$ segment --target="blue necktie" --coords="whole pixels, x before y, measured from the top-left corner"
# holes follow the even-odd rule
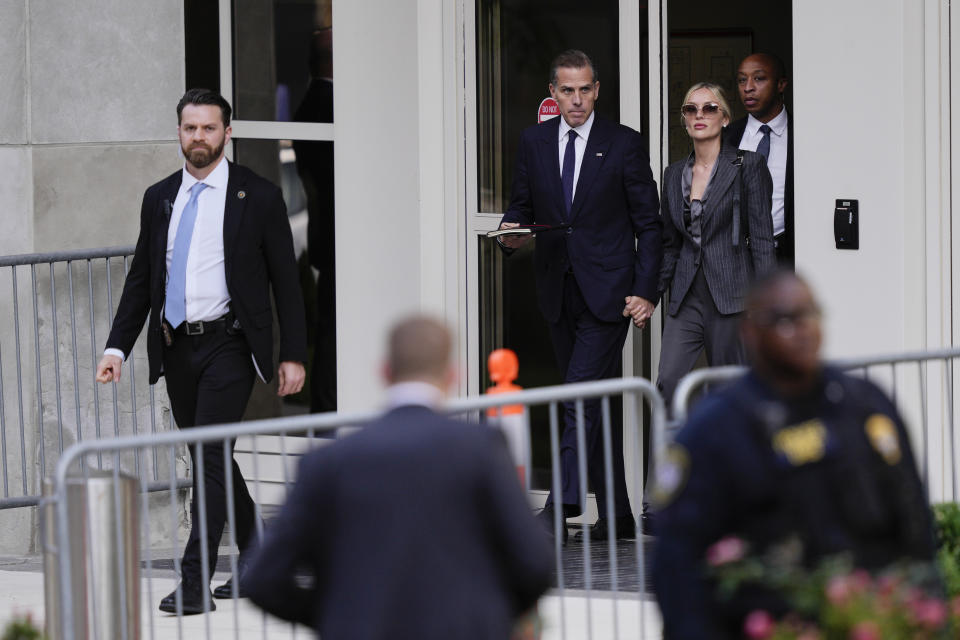
[[[200,194],[208,185],[198,182],[190,189],[190,198],[183,211],[178,225],[168,277],[166,294],[165,315],[171,326],[176,328],[186,319],[185,304],[185,291],[187,260],[198,210],[198,198]]]
[[[575,151],[575,144],[577,137],[577,132],[571,129],[568,133],[568,140],[565,149],[561,177],[561,181],[564,199],[566,213],[569,215],[572,205],[574,181],[576,152]]]
[[[761,155],[767,160],[769,159],[771,129],[768,125],[764,124],[759,127],[759,131],[763,134],[763,136],[757,147],[756,152]]]

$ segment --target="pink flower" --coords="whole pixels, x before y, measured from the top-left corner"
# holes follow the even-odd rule
[[[916,622],[929,629],[939,629],[946,622],[947,616],[947,608],[945,604],[938,599],[930,598],[919,602],[911,609]]]
[[[850,640],[881,640],[881,632],[877,623],[872,621],[860,621],[851,629],[850,636]]]
[[[826,593],[828,601],[835,606],[841,606],[849,600],[852,594],[852,589],[851,582],[848,576],[840,575],[834,576],[830,579],[826,588]]]
[[[870,589],[873,583],[873,579],[867,570],[857,569],[850,576],[850,583],[855,593],[862,593]]]
[[[741,560],[744,556],[746,551],[746,546],[743,540],[733,536],[720,539],[708,548],[707,553],[707,561],[709,565],[715,567]]]
[[[753,610],[746,618],[744,624],[744,629],[746,636],[752,640],[762,640],[768,638],[772,635],[774,628],[774,621],[768,612],[761,610]]]

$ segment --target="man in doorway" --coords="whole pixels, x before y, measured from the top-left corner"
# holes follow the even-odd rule
[[[306,454],[300,463],[297,481],[242,581],[252,600],[271,614],[313,627],[321,638],[332,640],[415,638],[425,640],[509,638],[516,619],[530,609],[549,585],[554,562],[545,536],[531,514],[500,431],[481,425],[469,425],[436,413],[457,377],[450,361],[452,342],[447,326],[431,317],[413,316],[400,321],[390,332],[384,372],[389,407],[386,413],[354,434]],[[306,586],[300,573],[311,575]]]
[[[657,542],[652,571],[654,587],[663,617],[665,637],[674,640],[743,638],[744,618],[758,608],[780,617],[790,609],[780,594],[753,582],[722,598],[716,580],[709,579],[708,557],[716,558],[732,535],[739,537],[758,559],[790,548],[804,567],[814,567],[822,560],[847,553],[855,567],[877,572],[902,560],[930,563],[934,553],[932,521],[905,427],[893,403],[872,383],[822,364],[819,355],[821,340],[820,310],[807,283],[785,268],[758,280],[747,299],[741,334],[752,366],[747,375],[700,401],[658,465],[652,495],[657,511]]]
[[[231,107],[219,94],[205,89],[188,90],[177,106],[179,140],[185,159],[184,168],[148,188],[143,198],[139,239],[107,344],[95,376],[102,383],[119,381],[123,361],[129,355],[149,313],[147,345],[151,385],[164,375],[174,417],[180,429],[241,420],[256,375],[266,382],[273,376],[272,312],[269,291],[273,290],[281,334],[278,375],[278,395],[297,393],[303,385],[306,356],[304,311],[290,229],[280,189],[244,167],[227,162],[223,151],[231,135]],[[217,566],[217,551],[226,520],[226,473],[232,473],[236,539],[240,550],[241,570],[255,541],[255,506],[236,462],[225,470],[223,442],[212,442],[190,449],[194,472],[191,529],[181,564],[181,585],[161,601],[160,610],[176,613],[179,598],[184,615],[216,609],[209,597],[209,578]],[[207,536],[201,541],[198,509],[197,456],[202,455]],[[217,597],[232,597],[232,580],[215,591]]]
[[[594,110],[599,94],[598,76],[591,59],[581,51],[569,50],[556,57],[551,68],[549,92],[558,103],[561,117],[527,128],[521,136],[510,205],[502,220],[501,229],[533,224],[553,227],[538,233],[535,250],[536,287],[539,307],[548,324],[557,361],[565,383],[602,379],[620,374],[621,354],[631,317],[638,328],[644,328],[658,301],[657,288],[662,249],[657,187],[651,172],[645,141],[637,131],[599,117]],[[554,509],[560,508],[565,519],[583,512],[578,462],[575,403],[565,403],[561,445],[561,496],[550,495],[541,516],[553,532]],[[584,404],[588,473],[597,498],[599,518],[591,531],[591,538],[607,539],[607,514],[602,431],[597,400]],[[613,491],[617,537],[634,537],[636,528],[625,486],[621,429],[613,429]],[[507,236],[501,242],[510,251],[521,246],[529,238]]]
[[[784,63],[775,56],[765,53],[756,53],[745,58],[738,67],[737,82],[739,97],[748,115],[726,127],[725,137],[728,144],[764,155],[773,181],[772,216],[777,257],[782,266],[793,267],[795,241],[793,197],[793,143],[792,120],[784,104],[784,93],[788,84]]]

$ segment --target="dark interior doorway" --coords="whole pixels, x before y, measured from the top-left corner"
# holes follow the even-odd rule
[[[784,62],[789,80],[792,67],[792,9],[790,1],[750,0],[719,3],[706,0],[668,0],[668,21],[670,36],[668,47],[667,90],[669,95],[668,120],[668,159],[672,162],[682,158],[690,151],[689,139],[681,125],[679,111],[684,94],[691,85],[700,81],[710,81],[724,87],[735,120],[745,115],[737,94],[735,76],[740,60],[752,53],[762,52],[777,56]],[[787,109],[792,111],[791,88],[788,83],[785,98]]]

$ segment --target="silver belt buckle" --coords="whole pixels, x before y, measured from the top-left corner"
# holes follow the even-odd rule
[[[193,322],[185,322],[185,333],[192,336],[195,335],[202,335],[204,332],[204,323],[201,321]]]

